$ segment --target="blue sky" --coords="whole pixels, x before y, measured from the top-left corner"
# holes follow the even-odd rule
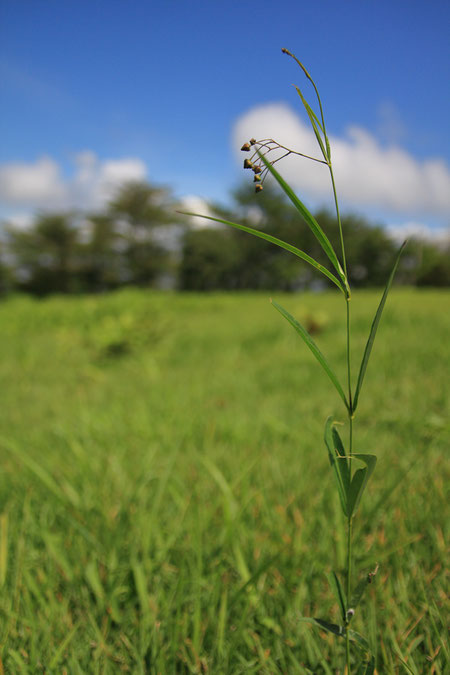
[[[237,146],[253,129],[269,129],[293,143],[309,143],[300,102],[291,84],[306,85],[294,61],[280,53],[285,45],[305,63],[321,90],[329,132],[336,146],[336,176],[345,208],[392,225],[447,227],[450,221],[449,50],[450,3],[443,1],[390,0],[236,1],[89,0],[41,1],[3,0],[0,6],[0,183],[0,215],[19,221],[39,209],[73,207],[100,208],[113,186],[128,178],[141,178],[172,187],[177,196],[227,201],[230,191],[246,178]],[[313,207],[328,202],[324,184],[303,165],[298,169],[286,165],[287,176]]]

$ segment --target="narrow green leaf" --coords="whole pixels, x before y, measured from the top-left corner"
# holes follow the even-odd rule
[[[296,87],[296,90],[302,101],[307,111],[309,116],[313,116],[314,119],[316,123],[319,127],[322,132],[324,133],[323,125],[322,124],[313,110],[309,105],[303,95],[299,87]]]
[[[345,631],[344,627],[336,624],[331,623],[325,620],[318,618],[301,617],[300,621],[313,624],[323,629],[340,637],[345,637]]]
[[[315,218],[297,196],[290,186],[286,182],[272,165],[266,159],[259,151],[258,153],[259,157],[273,176],[285,193],[302,216],[340,276],[342,283],[348,295],[350,294],[348,283],[336,254],[328,238]]]
[[[363,636],[355,631],[349,629],[348,633],[350,639],[366,652],[370,652],[370,646],[368,640]]]
[[[348,477],[342,471],[341,463],[346,464],[346,459],[339,459],[338,451],[336,448],[335,440],[333,434],[333,418],[329,417],[326,422],[324,438],[328,453],[330,463],[334,470],[337,483],[337,486],[342,508],[345,516],[348,516],[348,494],[349,486]],[[347,467],[347,475],[348,473],[348,465]]]
[[[362,662],[358,668],[356,675],[373,675],[375,671],[375,658],[372,656],[369,661],[366,661]]]
[[[344,593],[337,574],[333,571],[330,576],[330,584],[334,590],[335,594],[340,606],[341,610],[342,619],[345,624],[346,620],[346,616],[347,612]]]
[[[362,495],[369,479],[375,467],[377,459],[375,455],[363,454],[352,454],[351,457],[359,460],[366,464],[366,467],[357,470],[352,478],[348,493],[348,517],[351,518],[355,513],[360,501]]]
[[[93,593],[100,608],[103,608],[105,599],[105,594],[104,590],[99,574],[98,568],[98,564],[96,559],[92,559],[85,567],[85,577]]]
[[[67,648],[77,632],[81,624],[81,620],[75,624],[71,630],[64,638],[56,649],[48,665],[50,672],[57,667]]]
[[[215,217],[187,212],[179,211],[180,214],[191,216],[199,217],[224,224],[235,228],[265,240],[282,248],[292,253],[303,260],[307,262],[328,278],[343,292],[345,292],[341,283],[330,271],[307,254],[296,247],[266,233],[253,228]]]
[[[360,370],[359,374],[353,402],[353,412],[355,411],[357,406],[360,392],[371,352],[378,327],[390,288],[403,250],[407,242],[404,241],[397,254],[393,268],[389,277],[382,297],[373,321],[361,364]]]
[[[141,562],[134,558],[131,562],[131,568],[133,575],[133,577],[141,612],[141,621],[147,626],[151,615],[150,602],[147,585],[147,577]]]
[[[336,428],[335,423],[333,423],[332,428],[332,436],[337,459],[337,466],[341,475],[346,494],[348,494],[348,490],[350,485],[350,471],[348,462],[348,458],[345,451],[342,441]]]
[[[271,301],[273,305],[295,329],[299,334],[321,365],[334,385],[342,399],[347,409],[350,408],[343,390],[336,376],[329,365],[326,359],[319,349],[310,335],[306,330],[291,314],[275,301]]]
[[[331,149],[328,137],[325,131],[324,130],[324,134],[327,152],[328,159],[331,164]]]
[[[323,132],[322,126],[317,118],[317,117],[303,96],[298,86],[296,89],[301,99],[309,118],[312,127],[321,150],[324,160],[328,163],[329,159],[321,136],[318,129],[317,124],[319,124],[320,128]]]
[[[411,669],[411,668],[403,657],[401,652],[400,649],[396,643],[397,642],[393,642],[393,647],[396,652],[399,659],[406,670],[410,675],[417,675],[417,672]]]

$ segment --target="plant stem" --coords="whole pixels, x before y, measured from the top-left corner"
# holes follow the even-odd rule
[[[349,517],[347,524],[347,612],[350,608],[351,592],[352,559],[352,517]],[[350,675],[350,648],[349,627],[347,622],[346,627],[346,655],[347,675]]]
[[[351,365],[350,342],[351,333],[350,326],[350,297],[346,297],[346,310],[347,320],[346,324],[347,340],[347,351],[346,355],[347,359],[347,370],[348,392],[348,398],[349,408],[348,410],[350,426],[350,445],[349,454],[351,455],[352,437],[353,408],[352,394],[351,379]],[[349,462],[350,464],[350,474],[351,472],[351,456],[350,458]]]
[[[349,406],[348,414],[349,416],[349,448],[348,452],[349,456],[349,467],[350,481],[352,474],[352,457],[353,435],[353,405],[352,400],[351,377],[350,339],[350,298],[347,298],[346,307],[347,305],[347,364],[348,384]],[[352,562],[352,516],[349,516],[347,524],[347,587],[346,600],[347,612],[350,608],[351,596]],[[347,616],[346,631],[346,655],[347,675],[350,675],[350,646],[348,618]]]
[[[342,253],[344,274],[348,282],[347,268],[345,251],[343,233],[338,202],[337,193],[335,184],[333,171],[331,161],[330,161],[328,165],[331,179],[337,217],[339,229],[341,247]]]

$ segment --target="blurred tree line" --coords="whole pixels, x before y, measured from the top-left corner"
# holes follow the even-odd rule
[[[25,229],[6,224],[0,242],[0,292],[25,291],[40,296],[53,293],[105,292],[125,285],[167,287],[193,291],[261,289],[290,291],[323,287],[326,281],[309,266],[281,249],[233,228],[222,227],[205,220],[203,227],[194,226],[176,211],[177,206],[169,190],[146,183],[128,183],[122,187],[102,212],[84,215],[75,212],[42,214],[37,216],[31,226]],[[293,206],[278,191],[268,186],[255,198],[252,187],[246,186],[234,192],[232,207],[210,205],[209,209],[220,217],[261,229],[300,248],[326,266],[328,261],[316,240]],[[397,246],[382,227],[372,225],[360,217],[350,215],[342,218],[349,274],[353,287],[383,286],[392,267]],[[412,239],[403,257],[396,279],[401,283],[422,286],[450,286],[450,248]],[[315,215],[336,250],[341,251],[336,218],[330,213],[322,209]]]

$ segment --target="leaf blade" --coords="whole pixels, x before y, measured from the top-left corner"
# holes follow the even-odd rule
[[[350,291],[347,280],[336,254],[328,238],[315,218],[297,196],[292,189],[281,176],[278,172],[259,150],[258,155],[268,170],[275,179],[296,208],[302,216],[333,265],[338,273],[342,283],[348,295]]]
[[[328,362],[310,335],[302,325],[286,310],[276,302],[272,300],[272,304],[293,327],[299,334],[319,362],[338,392],[348,411],[349,405],[346,396],[336,376],[328,363]]]
[[[375,455],[365,454],[361,454],[352,454],[351,457],[359,460],[366,464],[366,467],[356,471],[352,478],[348,493],[348,517],[351,518],[356,511],[368,481],[375,467],[377,459]]]
[[[319,263],[313,258],[296,247],[266,233],[259,230],[223,219],[205,215],[188,212],[180,211],[178,212],[184,215],[198,217],[227,225],[253,235],[269,242],[292,253],[308,263],[328,278],[344,293],[344,290],[341,282],[325,267]]]
[[[340,637],[345,637],[345,631],[344,627],[336,624],[331,623],[325,620],[318,618],[301,617],[300,620],[301,622],[308,623],[315,625],[323,629]]]
[[[296,90],[301,99],[307,113],[318,143],[325,161],[328,163],[329,159],[322,139],[320,135],[317,125],[318,123],[323,133],[322,126],[319,121],[317,117],[302,94],[300,89],[297,86]]]
[[[337,456],[341,461],[338,461],[337,465],[340,472],[345,489],[347,494],[350,484],[350,470],[348,462],[348,458],[345,451],[344,446],[335,425],[335,421],[332,426],[332,436],[334,444],[334,448]]]
[[[339,495],[341,503],[341,506],[345,516],[348,516],[348,490],[349,486],[342,474],[339,465],[341,461],[336,456],[338,453],[335,446],[333,435],[333,426],[334,422],[331,416],[327,420],[325,426],[324,440],[328,451],[329,460],[331,465],[334,470]]]
[[[363,356],[360,368],[355,394],[353,401],[353,412],[355,411],[357,406],[360,392],[369,360],[376,334],[381,317],[392,282],[402,253],[407,242],[404,241],[397,254],[393,268],[389,277],[382,297],[373,321]]]
[[[341,609],[341,613],[342,619],[345,624],[346,621],[346,611],[347,613],[345,598],[342,587],[337,574],[333,571],[330,576],[330,581],[333,588]]]

